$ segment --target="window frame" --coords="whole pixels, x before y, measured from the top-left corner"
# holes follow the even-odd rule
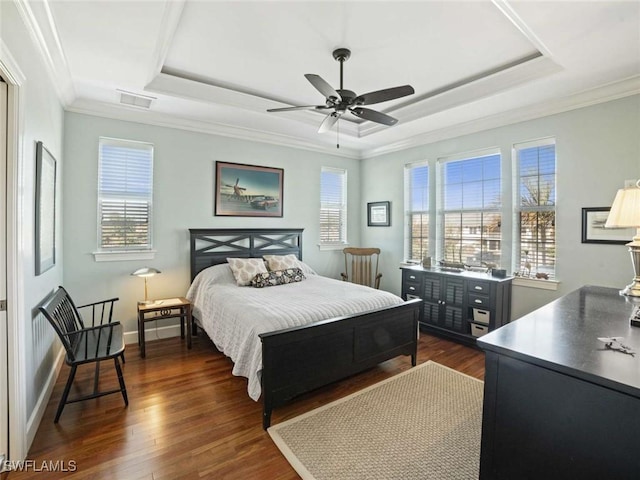
[[[522,272],[522,244],[520,220],[522,211],[539,213],[544,212],[553,212],[554,216],[553,225],[553,246],[555,253],[552,273],[548,273],[549,277],[543,281],[547,282],[550,280],[557,282],[557,143],[555,137],[546,137],[533,140],[514,143],[512,147],[513,173],[513,244],[512,271],[517,272]],[[520,191],[521,176],[520,157],[520,151],[528,149],[544,147],[552,145],[554,148],[554,167],[553,171],[554,183],[553,187],[554,195],[554,203],[551,205],[536,206],[523,209],[521,204]],[[538,280],[532,275],[533,269],[538,270],[537,266],[531,265],[529,276],[522,275],[517,278],[527,280]]]
[[[319,223],[319,247],[322,249],[340,249],[345,247],[348,243],[347,237],[348,231],[348,200],[347,196],[348,190],[348,173],[347,169],[342,168],[322,166],[320,173],[320,200]],[[335,241],[323,240],[323,230],[323,211],[328,208],[340,209],[339,220],[340,218],[339,233],[339,239]],[[328,202],[325,196],[324,188],[326,188],[323,181],[323,174],[339,175],[342,185],[339,202]]]
[[[432,212],[430,211],[431,199],[431,185],[430,166],[428,161],[421,161],[404,165],[404,258],[407,260],[421,260],[426,256],[434,256],[432,236]],[[422,197],[421,209],[413,210],[412,205],[413,190],[411,182],[411,176],[413,169],[426,168],[426,177],[425,182],[426,188]],[[413,232],[413,215],[426,216],[426,223],[423,219],[421,225],[427,224],[427,234],[419,236],[421,246],[419,256],[415,258],[413,248],[414,239]],[[426,240],[426,247],[423,246]],[[425,227],[421,227],[422,232]]]
[[[437,186],[436,191],[437,195],[436,216],[437,226],[435,238],[436,242],[437,257],[447,260],[445,254],[446,232],[446,215],[459,214],[462,222],[464,214],[479,214],[482,219],[482,226],[484,227],[484,214],[498,215],[500,226],[504,220],[504,209],[502,165],[504,159],[500,148],[492,147],[438,158],[436,162],[437,176]],[[495,156],[499,158],[498,175],[497,179],[492,179],[498,181],[498,190],[500,194],[499,204],[494,208],[490,208],[483,206],[479,208],[467,208],[463,205],[459,208],[446,208],[445,200],[446,190],[446,163],[470,161]],[[480,262],[495,263],[499,267],[505,263],[504,232],[501,226],[498,240],[494,237],[484,238],[484,228],[481,228],[478,244],[480,249]],[[485,242],[498,241],[500,246],[499,251],[500,258],[499,262],[488,261],[482,258]],[[462,245],[464,241],[463,229],[461,224],[460,241]],[[463,257],[457,260],[448,260],[467,264]],[[487,179],[483,177],[481,181],[484,194],[484,183]],[[460,182],[461,185],[473,182]],[[463,254],[462,246],[459,252]]]
[[[97,249],[94,253],[95,261],[108,261],[153,259],[156,252],[153,248],[153,192],[154,182],[153,178],[154,156],[154,144],[147,142],[100,136],[98,142],[97,202]],[[103,177],[103,167],[105,160],[101,151],[105,145],[109,145],[140,150],[147,152],[149,158],[148,171],[144,173],[149,179],[149,184],[144,186],[148,190],[148,194],[138,195],[131,195],[123,194],[123,197],[145,202],[147,206],[147,241],[144,245],[140,244],[120,247],[104,246],[103,241],[103,232],[102,211],[104,199],[110,196],[102,191],[101,184]]]

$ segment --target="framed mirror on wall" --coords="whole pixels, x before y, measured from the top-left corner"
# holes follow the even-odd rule
[[[43,142],[39,141],[36,145],[36,174],[35,197],[35,276],[40,275],[55,266],[55,224],[56,196],[55,192],[56,184],[56,160],[50,152],[44,147]]]

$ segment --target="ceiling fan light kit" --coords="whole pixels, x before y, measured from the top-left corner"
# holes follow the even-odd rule
[[[318,133],[328,132],[344,113],[348,111],[356,117],[389,126],[395,125],[398,121],[396,118],[378,111],[362,107],[362,105],[369,105],[397,99],[415,93],[414,89],[409,85],[400,86],[376,91],[360,95],[350,90],[344,89],[343,82],[343,63],[351,57],[351,51],[346,48],[339,48],[333,51],[333,58],[340,63],[340,88],[336,90],[320,76],[315,74],[305,74],[305,78],[325,97],[325,105],[317,105],[295,106],[266,110],[270,112],[280,112],[298,110],[330,111],[321,124]]]

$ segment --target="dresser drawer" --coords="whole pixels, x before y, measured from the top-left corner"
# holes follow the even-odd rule
[[[489,309],[491,305],[490,298],[487,296],[471,294],[471,292],[468,297],[469,301],[469,306],[474,307],[481,307],[485,309]]]
[[[403,293],[408,295],[421,296],[422,294],[420,286],[420,284],[418,283],[403,282]]]
[[[489,295],[490,291],[490,286],[491,286],[490,282],[479,280],[468,280],[467,284],[467,288],[468,292],[472,294]]]

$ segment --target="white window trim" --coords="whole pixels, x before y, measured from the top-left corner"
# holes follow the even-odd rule
[[[155,258],[155,253],[158,251],[153,249],[153,193],[149,201],[149,210],[150,214],[149,223],[149,248],[139,249],[104,249],[100,248],[101,237],[100,212],[100,197],[98,197],[98,213],[97,234],[98,248],[93,254],[95,262],[120,261],[150,260]],[[124,145],[137,144],[151,146],[152,163],[151,165],[152,187],[153,190],[153,168],[155,147],[152,143],[148,142],[125,139],[121,139],[112,137],[101,136],[99,139],[99,146],[101,142]],[[101,180],[98,176],[98,182]]]
[[[328,250],[340,250],[349,245],[348,240],[348,173],[346,168],[326,167],[322,166],[321,169],[321,176],[323,172],[331,172],[343,175],[343,186],[342,199],[344,207],[344,237],[342,242],[319,242],[318,246],[321,251]],[[322,184],[320,190],[320,210],[322,210]]]
[[[155,258],[156,250],[139,250],[137,251],[131,250],[125,251],[98,251],[92,253],[96,262],[121,261],[147,260],[151,260]]]
[[[512,181],[512,215],[513,219],[512,230],[512,270],[515,272],[520,270],[519,257],[521,247],[520,228],[516,218],[520,212],[519,188],[520,182],[520,171],[518,159],[518,150],[552,145],[556,146],[556,188],[557,186],[557,142],[555,136],[550,136],[512,144],[512,166],[513,170]],[[514,277],[514,285],[549,290],[557,290],[560,282],[557,276],[558,272],[557,267],[557,256],[553,279],[542,279],[522,277]],[[557,199],[555,204],[552,208],[548,206],[540,207],[540,211],[555,211],[557,220]],[[556,249],[557,247],[557,237],[556,239]]]
[[[444,205],[444,164],[454,161],[460,161],[496,155],[500,157],[501,166],[504,161],[504,157],[499,147],[489,147],[447,156],[438,157],[436,161],[436,207],[434,212],[436,217],[436,227],[435,240],[436,258],[444,258],[444,213],[459,213],[478,212],[499,213],[503,220],[505,213],[504,199],[501,195],[501,205],[499,209],[469,209],[445,210]],[[502,246],[505,245],[505,237],[504,230],[501,230],[500,241]],[[502,167],[500,171],[501,176],[500,179],[501,185],[503,184],[502,171]],[[501,258],[504,251],[501,247]]]
[[[409,239],[411,236],[411,226],[408,218],[410,214],[421,212],[422,211],[415,211],[410,209],[411,197],[411,190],[406,188],[407,184],[407,178],[408,172],[414,168],[427,167],[428,180],[427,201],[427,205],[431,205],[432,195],[431,189],[432,176],[431,167],[428,160],[408,163],[404,165],[403,174],[404,203],[403,207],[404,209],[403,222],[404,226],[403,239],[404,246],[403,249],[405,261],[411,260],[411,248]],[[428,240],[428,247],[427,256],[435,256],[435,247],[431,237],[433,215],[430,207],[423,211],[429,216],[430,227],[429,230],[430,234]]]

